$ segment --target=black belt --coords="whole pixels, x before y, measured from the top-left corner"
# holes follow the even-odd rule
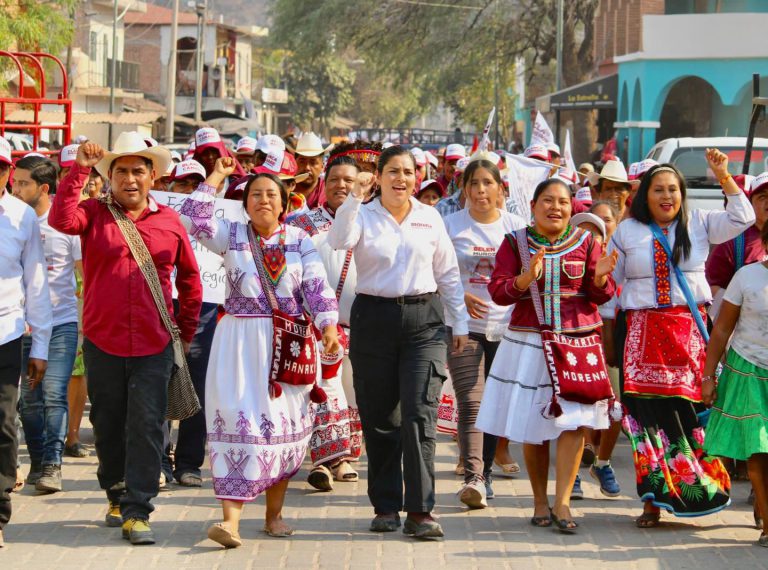
[[[417,295],[409,295],[392,298],[390,297],[383,297],[364,294],[358,294],[357,296],[376,303],[391,303],[401,305],[426,303],[430,301],[436,293],[433,292]]]

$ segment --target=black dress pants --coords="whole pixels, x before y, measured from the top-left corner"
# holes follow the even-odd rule
[[[121,513],[124,521],[130,518],[147,519],[154,508],[149,501],[158,494],[164,438],[163,429],[167,405],[167,390],[173,366],[173,352],[171,342],[159,354],[137,357],[121,357],[105,353],[85,337],[83,344],[84,357],[88,373],[88,393],[91,404],[90,420],[93,425],[95,444],[99,464],[97,474],[101,488],[106,490],[110,501],[120,500]],[[125,491],[114,487],[125,480]]]
[[[437,410],[442,385],[446,377],[445,364],[447,351],[446,332],[441,311],[433,300],[427,299],[407,304],[365,295],[358,295],[351,309],[350,358],[354,369],[353,382],[360,414],[368,459],[368,496],[377,514],[394,513],[403,510],[407,512],[431,512],[435,504],[434,481],[434,462]]]
[[[21,337],[0,345],[0,532],[9,521],[11,516],[11,493],[16,482],[18,435],[16,420],[18,393],[22,355],[22,341]]]

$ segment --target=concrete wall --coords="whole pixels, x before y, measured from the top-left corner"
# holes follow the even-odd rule
[[[707,14],[648,16],[643,17],[643,31],[642,50],[644,59],[667,59],[672,57],[682,59],[706,59],[751,58],[768,57],[768,45],[765,40],[765,31],[768,27],[768,13],[736,13],[732,14]],[[768,10],[768,2],[765,3]]]

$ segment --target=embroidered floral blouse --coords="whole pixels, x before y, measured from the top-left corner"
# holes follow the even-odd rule
[[[615,291],[615,283],[610,275],[604,288],[594,286],[595,267],[601,255],[601,248],[589,232],[578,228],[569,228],[565,234],[553,244],[536,236],[529,226],[528,231],[529,250],[532,256],[538,248],[546,247],[542,273],[537,281],[547,324],[551,324],[556,332],[574,333],[589,332],[600,327],[602,323],[597,306],[610,300]],[[494,303],[504,306],[515,304],[509,326],[510,330],[530,332],[539,330],[539,324],[529,290],[521,291],[515,288],[514,281],[523,271],[514,235],[510,233],[514,245],[506,237],[497,254],[495,267],[488,288]]]
[[[617,250],[619,254],[617,265],[613,273],[617,283],[622,286],[619,304],[622,309],[640,309],[687,305],[685,298],[664,253],[653,238],[650,226],[633,219],[628,219],[620,223],[609,244],[609,250]],[[712,301],[711,290],[705,275],[705,263],[710,252],[710,244],[719,244],[734,238],[749,228],[755,222],[755,213],[744,193],[729,197],[725,211],[704,210],[696,209],[690,212],[688,231],[692,247],[690,256],[681,262],[680,267],[698,305]],[[667,228],[667,237],[670,247],[674,248],[676,221]]]
[[[214,217],[214,205],[215,189],[203,183],[181,204],[180,215],[182,223],[192,238],[214,253],[223,256],[227,278],[224,308],[228,314],[239,317],[268,317],[272,314],[268,300],[262,288],[255,261],[250,249],[246,224]],[[296,227],[281,224],[280,229],[262,244],[267,255],[271,248],[278,246],[281,230],[285,230],[285,267],[269,267],[267,273],[279,278],[275,290],[279,309],[290,315],[300,315],[305,302],[318,328],[338,324],[338,306],[333,289],[329,286],[324,266],[311,238],[302,230]]]

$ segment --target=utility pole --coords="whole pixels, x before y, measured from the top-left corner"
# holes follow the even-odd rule
[[[556,52],[557,61],[556,70],[556,91],[560,91],[562,87],[562,80],[563,68],[562,64],[563,52],[563,39],[564,17],[564,4],[563,0],[558,0],[557,9]],[[555,132],[556,142],[558,145],[560,142],[560,110],[556,110]]]
[[[113,16],[112,39],[111,60],[110,64],[111,72],[109,105],[109,111],[110,115],[114,115],[115,99],[115,85],[117,81],[116,72],[116,64],[117,48],[116,50],[117,38],[118,8],[118,0],[114,0],[113,5]],[[113,128],[113,119],[111,116],[108,128],[108,148],[112,148]]]
[[[167,115],[165,125],[165,143],[172,143],[174,139],[175,121],[175,104],[176,86],[177,64],[177,47],[178,25],[179,0],[174,0],[170,41],[170,52],[168,64],[168,71],[166,95],[166,107]]]
[[[494,150],[499,149],[500,145],[499,134],[499,122],[502,115],[499,103],[499,70],[498,55],[499,51],[498,40],[499,12],[499,0],[495,0],[494,5],[494,67],[493,71],[494,75],[494,105],[496,109],[496,114],[494,118],[495,123],[494,140]]]
[[[202,103],[203,81],[205,41],[206,0],[203,0],[196,4],[196,11],[198,18],[198,36],[196,62],[196,83],[195,106],[195,121],[199,123],[202,122]]]

